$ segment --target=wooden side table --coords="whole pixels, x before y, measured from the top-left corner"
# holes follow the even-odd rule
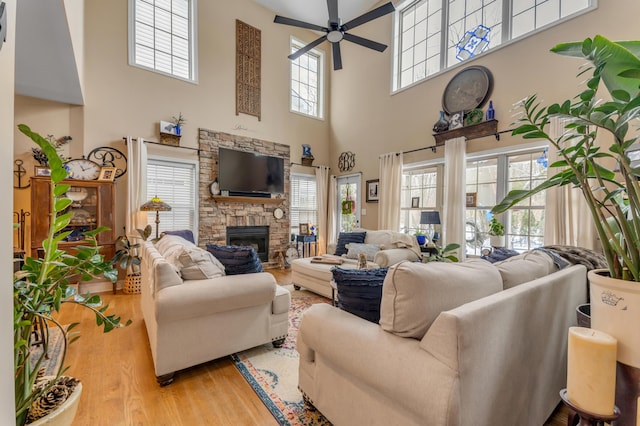
[[[314,235],[298,235],[296,238],[296,243],[298,251],[302,253],[302,257],[308,257],[317,255],[318,250],[317,249],[317,237]],[[300,243],[302,246],[302,250],[300,250]]]

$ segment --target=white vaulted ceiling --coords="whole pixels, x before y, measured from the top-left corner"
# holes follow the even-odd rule
[[[256,2],[273,11],[277,14],[286,17],[323,26],[327,25],[328,17],[328,10],[326,0],[253,0]],[[338,9],[339,15],[343,22],[347,22],[352,19],[373,8],[381,0],[338,0]]]

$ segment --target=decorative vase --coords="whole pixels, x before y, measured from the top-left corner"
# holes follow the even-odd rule
[[[417,235],[416,237],[418,244],[422,246],[423,245],[426,243],[426,236],[422,235]]]
[[[438,121],[434,124],[433,129],[434,133],[439,133],[445,131],[449,129],[449,123],[445,118],[444,114],[445,115],[444,111],[440,111],[440,117]]]
[[[175,132],[176,135],[181,135],[181,127],[180,125],[176,125],[174,126]]]
[[[494,120],[495,118],[495,112],[492,101],[490,101],[489,104],[489,106],[486,113],[486,120]]]
[[[79,382],[69,397],[57,409],[45,416],[29,424],[29,426],[67,426],[71,425],[75,417],[77,409],[79,404],[82,391],[82,383]]]
[[[640,322],[640,283],[612,278],[607,270],[600,269],[589,271],[588,278],[590,284],[591,328],[606,332],[618,340],[617,352],[616,404],[622,412],[619,419],[615,421],[616,426],[631,426],[638,425],[638,419],[640,400],[640,334],[638,326]]]
[[[497,236],[491,235],[490,238],[490,242],[491,246],[496,248],[500,248],[505,246],[505,236]]]

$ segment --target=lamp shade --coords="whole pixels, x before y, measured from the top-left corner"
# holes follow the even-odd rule
[[[172,210],[171,206],[164,202],[158,197],[156,196],[142,205],[140,208],[141,211],[170,211]]]
[[[424,212],[421,212],[420,220],[420,224],[441,224],[440,219],[439,212],[437,211],[428,211]]]

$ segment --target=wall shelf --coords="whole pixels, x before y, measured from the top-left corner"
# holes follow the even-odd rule
[[[212,197],[216,202],[239,203],[243,203],[266,204],[278,204],[284,202],[286,198],[265,198],[257,197],[235,196],[214,196]]]
[[[432,148],[444,146],[446,140],[447,140],[463,136],[468,140],[494,135],[498,141],[499,139],[499,133],[497,129],[498,121],[496,120],[489,120],[478,123],[434,134],[433,135],[436,141],[436,145]]]

